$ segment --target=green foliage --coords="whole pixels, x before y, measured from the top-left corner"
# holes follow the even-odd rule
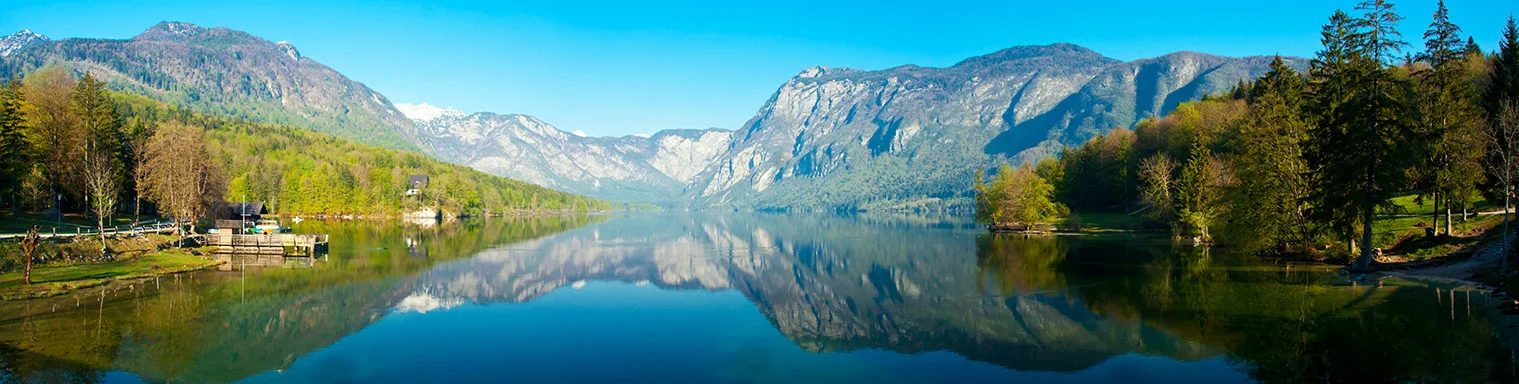
[[[1174,176],[1177,166],[1167,153],[1158,153],[1147,158],[1141,163],[1139,175],[1141,186],[1140,201],[1144,206],[1145,217],[1156,222],[1170,224],[1175,223],[1176,219],[1175,201],[1174,197],[1176,188]]]
[[[1119,128],[1100,135],[1088,141],[1084,145],[1065,150],[1059,158],[1063,175],[1056,195],[1072,209],[1078,211],[1123,210],[1134,198],[1136,160],[1134,150],[1136,137],[1134,131]]]
[[[1176,214],[1182,230],[1178,234],[1192,235],[1206,241],[1211,239],[1209,230],[1221,211],[1220,202],[1221,189],[1227,181],[1222,164],[1202,142],[1197,142],[1194,146],[1192,157],[1188,159],[1177,182],[1176,193]]]
[[[1008,229],[1019,228],[1032,229],[1036,225],[1046,222],[1053,217],[1063,213],[1064,208],[1053,201],[1054,187],[1042,177],[1035,172],[1034,167],[1027,165],[1015,168],[1003,163],[998,169],[997,173],[991,181],[983,181],[983,172],[978,171],[975,185],[976,195],[976,221],[995,229]]]
[[[1499,49],[1492,59],[1492,69],[1488,76],[1488,83],[1483,95],[1483,106],[1490,118],[1498,115],[1505,100],[1519,100],[1519,28],[1511,14],[1508,20],[1499,43]]]
[[[24,119],[22,108],[23,97],[20,79],[11,79],[0,86],[0,196],[0,200],[14,197],[20,190],[24,176],[28,173],[28,144],[25,139],[23,123]]]
[[[1225,197],[1228,208],[1223,214],[1224,230],[1220,233],[1222,241],[1250,252],[1283,251],[1290,245],[1310,240],[1312,225],[1306,216],[1309,193],[1310,175],[1303,151],[1307,135],[1308,124],[1304,120],[1304,80],[1292,69],[1282,64],[1279,59],[1272,64],[1273,70],[1257,82],[1249,99],[1249,112],[1230,149],[1234,152],[1229,160],[1239,181],[1238,187],[1230,189]]]

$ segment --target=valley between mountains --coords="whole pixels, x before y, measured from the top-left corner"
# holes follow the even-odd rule
[[[522,111],[469,113],[425,104],[401,104],[327,66],[301,55],[292,42],[272,42],[241,31],[165,21],[130,39],[54,39],[26,30],[0,39],[0,76],[19,76],[53,65],[92,74],[117,90],[136,93],[201,113],[304,128],[368,144],[422,152],[438,159],[564,191],[612,201],[655,204],[674,209],[771,210],[909,210],[967,207],[972,174],[978,169],[1036,159],[1114,129],[1168,113],[1179,104],[1228,89],[1267,72],[1271,56],[1233,58],[1186,51],[1126,63],[1073,44],[1013,47],[940,68],[907,65],[881,70],[817,67],[801,70],[761,103],[755,115],[734,128],[670,129],[645,136],[587,137],[561,130]],[[1305,59],[1284,58],[1293,67],[1306,68]]]

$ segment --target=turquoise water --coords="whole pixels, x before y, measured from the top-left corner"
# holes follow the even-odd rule
[[[502,219],[425,226],[385,223],[302,223],[296,231],[333,234],[334,246],[313,268],[264,268],[191,274],[178,279],[0,307],[0,379],[130,382],[415,382],[419,381],[930,382],[998,381],[1095,382],[1508,381],[1514,376],[1505,320],[1488,309],[1497,303],[1478,292],[1448,284],[1390,279],[1355,285],[1321,266],[1284,264],[1137,237],[1029,237],[989,234],[962,220],[899,216],[804,216],[739,214],[706,216],[659,215]]]

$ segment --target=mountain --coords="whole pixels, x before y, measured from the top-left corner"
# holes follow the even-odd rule
[[[43,43],[50,40],[44,35],[38,34],[25,29],[8,36],[0,37],[0,58],[5,57],[15,52],[39,43]]]
[[[565,132],[528,115],[466,114],[424,108],[416,112],[420,144],[436,156],[488,172],[605,199],[702,208],[836,210],[908,208],[944,204],[963,204],[974,171],[1001,163],[1035,160],[1117,127],[1130,127],[1142,119],[1167,114],[1181,103],[1228,90],[1242,80],[1266,73],[1271,57],[1230,58],[1187,51],[1125,63],[1072,44],[1013,47],[939,69],[907,65],[878,71],[820,67],[809,68],[783,84],[751,119],[736,132],[671,130],[648,137],[595,138]],[[1286,58],[1290,65],[1306,67],[1306,60]]]
[[[113,89],[141,94],[198,112],[309,129],[365,143],[400,149],[418,149],[414,143],[415,127],[384,96],[329,67],[304,56],[291,43],[268,41],[244,32],[223,28],[207,28],[184,22],[163,22],[128,40],[74,38],[52,41],[25,30],[0,41],[0,75],[10,76],[28,73],[53,64],[78,72],[87,72],[107,82]]]
[[[1082,142],[1108,129],[1131,126],[1141,119],[1166,114],[1180,103],[1227,90],[1240,80],[1262,76],[1268,69],[1269,57],[1232,58],[1187,52],[1124,63],[1071,44],[1056,44],[1047,46],[1017,47],[966,60],[948,68],[899,67],[880,71],[816,68],[804,71],[783,85],[748,123],[736,133],[735,144],[689,186],[686,197],[701,206],[724,206],[742,209],[867,209],[904,207],[966,196],[974,171],[1006,161],[1029,161]],[[1289,59],[1295,65],[1304,66],[1305,60]]]
[[[652,136],[588,137],[562,131],[532,116],[513,114],[476,113],[467,115],[456,110],[438,108],[426,104],[414,105],[400,104],[399,108],[415,119],[419,130],[419,144],[441,159],[490,173],[589,196],[618,201],[677,205],[682,188],[728,147],[733,132],[719,129],[695,130],[666,130]]]

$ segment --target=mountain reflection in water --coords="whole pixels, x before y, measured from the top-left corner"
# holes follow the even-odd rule
[[[900,216],[810,216],[738,214],[594,216],[469,221],[430,227],[369,223],[307,223],[299,231],[334,233],[330,261],[310,270],[278,269],[192,274],[143,286],[0,306],[0,378],[95,380],[137,376],[150,381],[337,380],[311,372],[428,371],[418,378],[506,377],[569,380],[626,377],[691,379],[697,381],[767,381],[802,378],[840,382],[872,371],[846,369],[854,364],[877,368],[882,378],[896,381],[953,380],[942,373],[975,378],[1033,378],[1043,380],[1188,379],[1281,382],[1322,381],[1507,381],[1513,377],[1506,326],[1482,293],[1448,285],[1390,279],[1368,286],[1349,286],[1325,267],[1268,263],[1213,250],[1129,237],[1033,237],[988,234],[961,220]],[[474,340],[517,340],[513,345],[444,345],[378,351],[367,343],[414,347],[449,339],[450,331],[470,330]],[[563,370],[575,356],[604,368],[649,361],[602,374]],[[476,360],[521,365],[510,371],[467,372]],[[438,365],[407,367],[378,362],[398,356],[426,358]],[[631,355],[606,355],[603,347],[626,349]],[[358,376],[366,380],[405,380],[394,376]],[[614,340],[579,340],[605,333]],[[724,355],[703,365],[687,361]]]

